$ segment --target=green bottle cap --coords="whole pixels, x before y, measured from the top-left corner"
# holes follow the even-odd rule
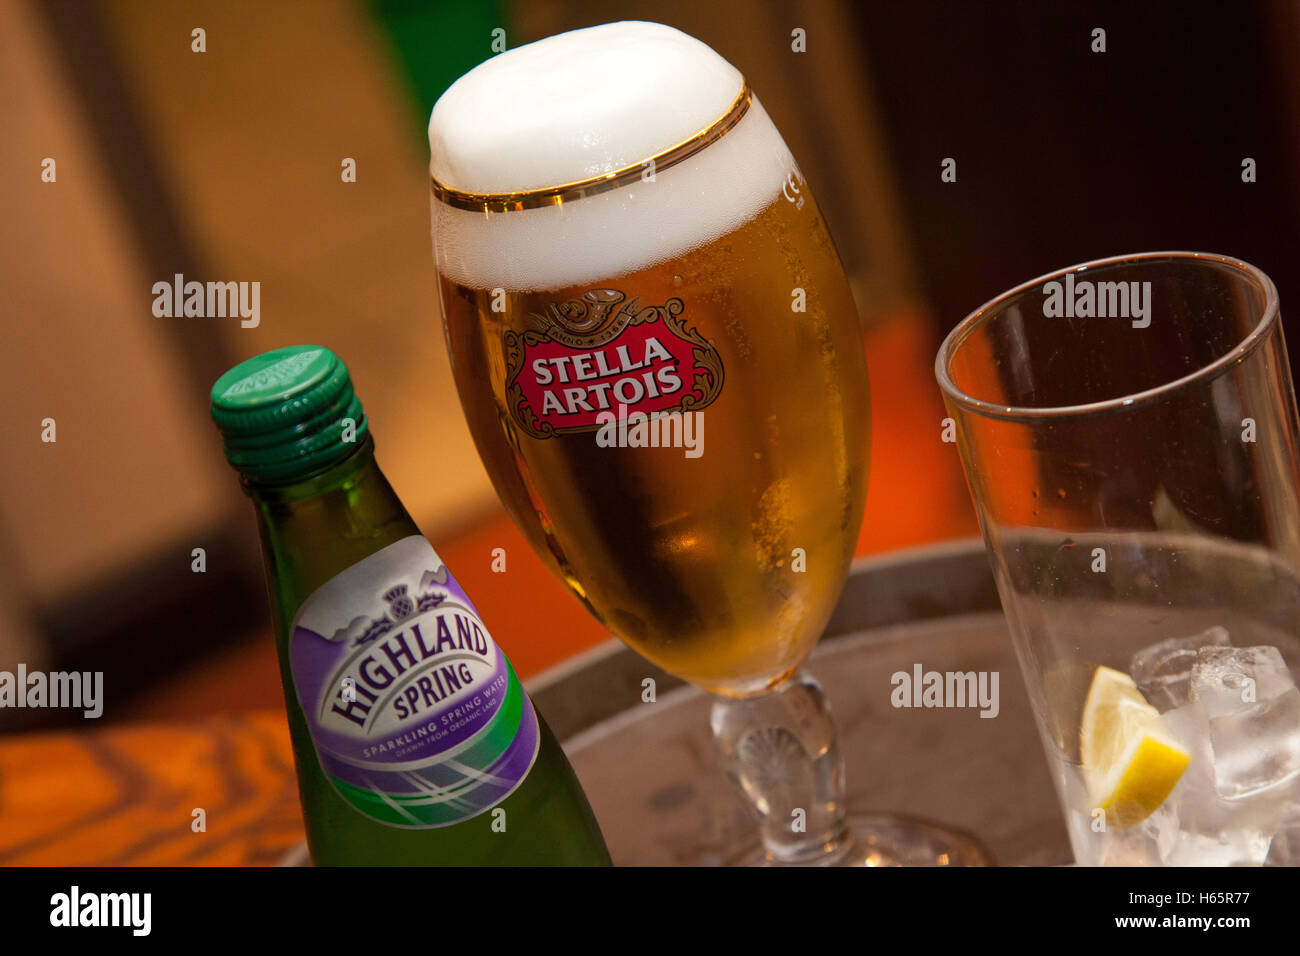
[[[246,477],[263,483],[283,483],[303,478],[342,459],[355,450],[368,432],[368,424],[344,363],[328,349],[318,346],[293,346],[270,351],[243,362],[223,374],[211,388],[211,414],[223,436],[227,460]]]

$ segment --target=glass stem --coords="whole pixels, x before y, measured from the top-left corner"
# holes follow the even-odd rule
[[[711,712],[711,726],[724,771],[752,807],[758,819],[763,843],[769,862],[780,864],[832,863],[850,849],[851,837],[843,801],[845,773],[829,705],[820,685],[806,672],[801,671],[764,694],[746,698],[716,698]]]

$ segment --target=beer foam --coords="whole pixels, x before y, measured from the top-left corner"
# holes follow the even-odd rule
[[[431,175],[447,187],[469,193],[521,192],[585,180],[638,163],[673,146],[712,124],[729,109],[742,89],[743,75],[705,44],[669,26],[645,22],[618,22],[562,34],[498,54],[459,78],[436,103],[430,117]]]
[[[438,101],[430,118],[431,174],[446,187],[469,193],[523,192],[579,181],[642,163],[712,125],[727,112],[744,86],[741,74],[706,45],[668,26],[624,21],[567,33],[501,54],[462,76]],[[621,187],[559,204],[485,215],[433,201],[434,251],[440,273],[465,285],[519,291],[552,289],[616,277],[673,258],[734,230],[770,204],[796,169],[792,155],[755,96],[743,118],[720,138],[683,162]]]

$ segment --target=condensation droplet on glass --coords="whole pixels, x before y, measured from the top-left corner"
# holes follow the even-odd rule
[[[1064,500],[1066,499],[1066,491],[1062,488],[1058,488],[1056,492],[1059,499]]]
[[[679,275],[672,275],[672,283],[674,287],[681,287],[684,283],[684,279]]]

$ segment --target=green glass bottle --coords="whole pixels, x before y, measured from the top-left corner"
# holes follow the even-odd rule
[[[271,351],[242,363],[220,377],[211,390],[212,415],[223,435],[226,453],[257,509],[285,698],[309,846],[317,865],[597,865],[611,862],[592,812],[567,759],[471,603],[410,517],[375,463],[373,439],[344,363],[323,347],[299,346]]]

